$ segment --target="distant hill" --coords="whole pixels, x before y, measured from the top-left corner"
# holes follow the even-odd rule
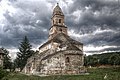
[[[106,65],[120,65],[120,52],[111,52],[109,53],[95,54],[93,55],[85,56],[85,66],[93,66]]]

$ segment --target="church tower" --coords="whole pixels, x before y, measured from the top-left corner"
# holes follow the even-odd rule
[[[49,32],[49,40],[53,39],[57,34],[62,33],[66,34],[67,36],[67,27],[65,26],[64,19],[64,15],[60,7],[59,8],[59,4],[57,2],[57,6],[54,8],[51,20],[52,25]]]

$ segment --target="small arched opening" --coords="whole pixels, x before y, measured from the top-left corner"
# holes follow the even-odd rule
[[[62,29],[60,27],[59,31],[62,32]]]
[[[59,19],[59,23],[61,23],[61,19]]]
[[[66,63],[69,63],[70,62],[70,58],[68,57],[66,57]]]

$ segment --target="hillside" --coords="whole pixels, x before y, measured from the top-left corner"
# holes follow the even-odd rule
[[[120,52],[112,52],[110,53],[106,53],[98,54],[90,55],[85,57],[85,65],[88,66],[94,66],[107,65],[120,65]]]

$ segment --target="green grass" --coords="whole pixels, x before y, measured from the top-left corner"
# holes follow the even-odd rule
[[[100,68],[102,69],[98,68],[91,68],[93,69],[90,69],[87,71],[91,74],[87,75],[65,75],[59,76],[61,75],[57,76],[49,76],[43,77],[31,75],[30,76],[19,73],[11,73],[4,78],[3,80],[104,80],[104,77],[106,73],[108,76],[109,77],[105,80],[120,80],[120,68]]]

